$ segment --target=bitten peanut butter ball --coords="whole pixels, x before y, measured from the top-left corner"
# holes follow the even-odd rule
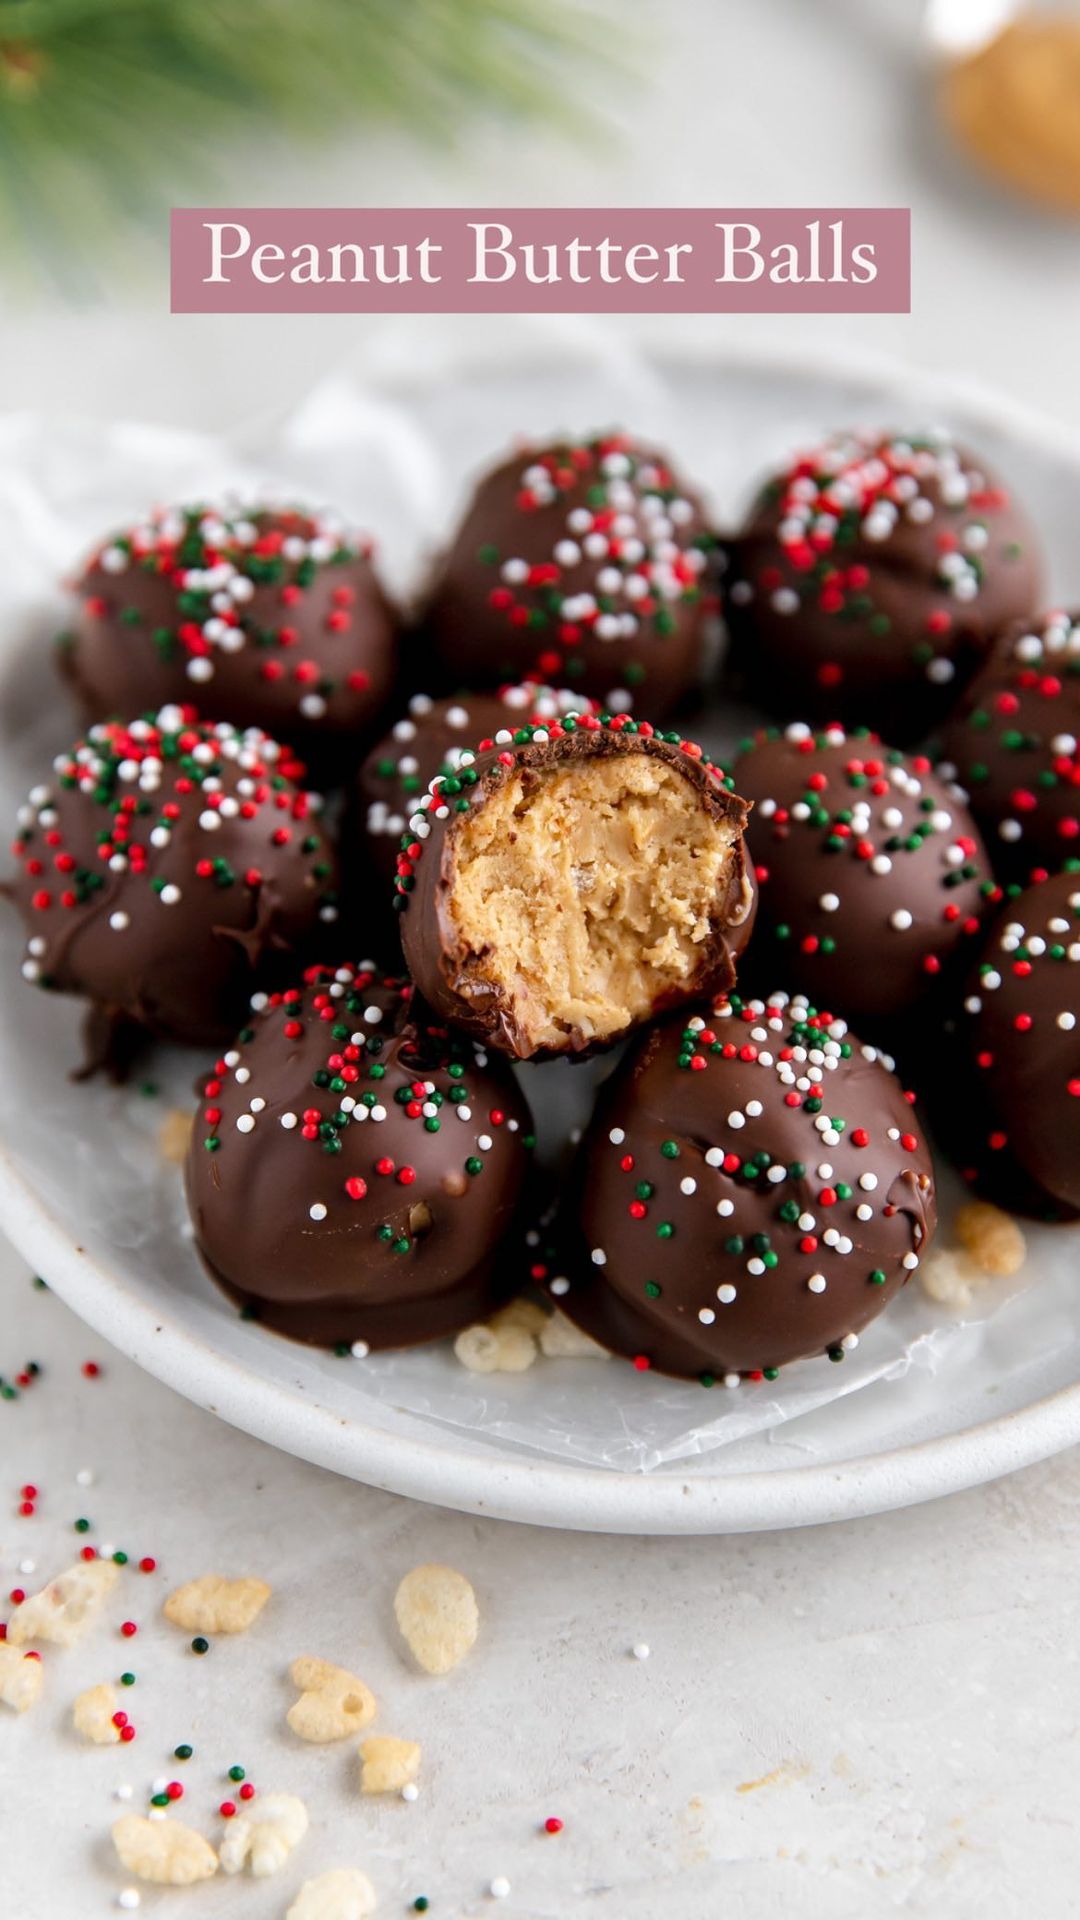
[[[927,758],[887,748],[870,732],[847,734],[837,727],[818,734],[797,723],[784,731],[768,730],[749,743],[736,760],[733,779],[754,808],[748,837],[759,891],[759,923],[751,956],[756,978],[784,975],[824,1007],[879,1022],[901,1017],[925,1002],[979,928],[987,902],[999,897],[980,835],[961,795],[936,776]]]
[[[770,479],[762,488],[740,533],[731,541],[723,591],[734,669],[769,711],[875,727],[900,744],[925,736],[948,710],[1004,626],[1038,606],[1043,568],[1038,540],[1022,509],[981,459],[942,434],[918,436],[853,432],[835,435]]]
[[[7,891],[27,926],[24,977],[45,988],[85,997],[100,1014],[99,1031],[129,1025],[172,1040],[211,1045],[234,1033],[256,979],[281,968],[318,933],[324,935],[337,919],[336,862],[319,819],[321,800],[301,787],[304,769],[291,753],[256,730],[198,723],[191,709],[173,707],[128,724],[102,723],[55,761],[49,779],[33,790],[19,814],[14,848],[19,872]]]
[[[692,743],[621,715],[607,720],[584,714],[517,729],[512,742],[463,758],[454,776],[438,776],[420,801],[403,837],[397,880],[404,954],[416,986],[437,1015],[518,1058],[585,1052],[612,1043],[658,1012],[733,984],[734,962],[751,924],[754,891],[745,871],[742,836],[747,810],[725,774]]]
[[[634,708],[655,718],[665,717],[700,677],[707,618],[713,602],[705,580],[716,544],[696,496],[661,455],[623,433],[521,449],[483,478],[433,583],[425,613],[426,627],[449,685],[485,686],[531,678],[566,685],[618,712]]]
[[[378,877],[385,879],[389,905],[402,836],[418,801],[436,776],[454,776],[466,751],[511,743],[516,730],[526,722],[541,725],[570,713],[597,711],[594,704],[567,690],[527,683],[479,693],[464,693],[440,700],[419,692],[409,700],[407,709],[366,757],[357,776],[355,821]]]
[[[984,1168],[983,1186],[995,1163],[1015,1162],[1029,1181],[1063,1209],[1080,1211],[1080,867],[1038,882],[1002,907],[968,980],[961,1028],[974,1069],[976,1091],[968,1122],[976,1141],[974,1169]]]
[[[993,862],[1003,877],[1028,882],[1038,871],[1055,871],[1080,853],[1080,616],[1057,610],[1035,620],[1016,623],[1002,638],[944,729],[942,775],[957,780],[968,794],[972,810],[985,834]]]
[[[210,1271],[253,1318],[301,1341],[363,1352],[426,1342],[483,1319],[514,1279],[505,1254],[531,1164],[533,1140],[530,1110],[507,1065],[468,1042],[413,1018],[411,984],[352,963],[308,969],[300,987],[255,996],[250,1021],[208,1079],[188,1158],[187,1187],[197,1245]]]
[[[301,746],[311,763],[327,762],[348,750],[376,721],[393,684],[396,647],[395,620],[372,565],[370,542],[347,533],[336,519],[298,509],[254,508],[244,512],[192,506],[152,515],[142,524],[109,538],[92,555],[77,586],[79,607],[70,631],[61,636],[57,660],[85,719],[90,721],[137,712],[172,701],[192,701],[205,717],[264,727],[273,737]]]
[[[934,1230],[936,1214],[932,1163],[910,1103],[885,1056],[854,1039],[843,1020],[816,1011],[806,1000],[777,992],[764,1001],[731,995],[685,1018],[661,1023],[639,1038],[606,1084],[581,1146],[565,1209],[564,1264],[546,1284],[559,1305],[592,1337],[646,1369],[736,1386],[742,1376],[773,1378],[780,1365],[816,1354],[839,1362],[918,1266]]]

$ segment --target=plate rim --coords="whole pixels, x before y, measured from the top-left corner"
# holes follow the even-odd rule
[[[1080,1439],[1080,1380],[996,1417],[933,1438],[820,1464],[722,1474],[679,1474],[677,1466],[650,1474],[566,1464],[524,1454],[493,1456],[455,1450],[453,1431],[439,1426],[431,1441],[350,1420],[223,1353],[191,1329],[177,1329],[68,1235],[14,1160],[0,1135],[0,1223],[18,1252],[83,1321],[162,1384],[269,1445],[385,1491],[478,1515],[577,1531],[681,1535],[753,1532],[863,1517],[958,1492],[1043,1460]],[[966,376],[909,367],[892,355],[823,342],[801,352],[763,340],[750,347],[732,342],[666,353],[648,342],[639,351],[643,366],[691,363],[696,371],[733,366],[820,378],[831,371],[854,385],[904,384],[918,405],[920,394],[984,419],[994,431],[1015,435],[1057,457],[1080,462],[1077,437],[1037,411]],[[546,352],[534,337],[521,357],[507,353],[499,370],[590,356],[596,342],[577,336]],[[383,370],[370,381],[379,392],[401,387],[404,375]],[[446,377],[448,368],[433,366],[429,385]],[[467,372],[470,354],[458,356]]]

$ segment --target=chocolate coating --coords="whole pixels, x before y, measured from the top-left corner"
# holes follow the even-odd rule
[[[876,727],[897,743],[923,737],[949,708],[1001,629],[1038,605],[1043,565],[1035,533],[1022,510],[981,460],[942,435],[910,437],[852,432],[835,435],[765,483],[731,548],[723,593],[734,667],[771,711]]]
[[[433,583],[424,622],[450,685],[482,686],[533,678],[563,684],[618,711],[633,705],[656,720],[666,715],[699,678],[709,600],[704,581],[714,545],[697,497],[674,473],[665,456],[615,432],[575,443],[564,440],[517,451],[482,479]]]
[[[992,925],[981,958],[968,979],[962,1027],[977,1075],[980,1102],[974,1114],[981,1142],[990,1153],[1010,1155],[1030,1181],[1066,1208],[1080,1209],[1080,874],[1080,870],[1053,875],[1006,902]]]
[[[70,632],[60,637],[58,663],[87,722],[145,710],[170,702],[195,701],[204,714],[242,726],[254,725],[301,748],[312,762],[340,755],[373,725],[390,693],[395,669],[395,620],[372,566],[370,544],[346,535],[336,521],[296,509],[222,513],[197,505],[169,511],[105,542],[91,557],[76,588],[80,605]]]
[[[85,997],[110,1020],[124,1020],[165,1038],[211,1045],[234,1033],[256,979],[279,972],[297,949],[336,919],[336,862],[318,818],[321,801],[298,785],[304,770],[294,756],[257,730],[198,724],[191,709],[173,707],[129,724],[102,723],[55,761],[51,778],[33,791],[19,815],[14,850],[20,866],[8,892],[28,928],[23,976],[41,986]]]
[[[754,806],[748,837],[759,891],[759,928],[748,959],[758,981],[781,970],[820,1006],[875,1020],[894,1018],[925,1001],[963,943],[980,930],[980,916],[995,887],[981,837],[964,803],[932,770],[927,759],[886,748],[869,732],[846,735],[838,727],[817,735],[797,724],[783,732],[767,731],[738,756],[733,775],[737,787]]]
[[[212,1274],[264,1324],[311,1344],[335,1346],[360,1342],[375,1350],[433,1340],[485,1316],[499,1296],[496,1256],[513,1226],[531,1161],[532,1125],[528,1106],[507,1066],[470,1045],[413,1021],[410,985],[377,974],[366,964],[309,969],[300,988],[256,997],[250,1023],[212,1072],[187,1161],[187,1191],[198,1247]]]
[[[959,781],[969,795],[971,808],[986,835],[994,865],[1004,878],[1028,881],[1036,869],[1055,871],[1080,848],[1080,615],[1055,610],[1035,621],[1020,621],[1002,637],[943,731],[944,774]]]
[[[931,1160],[908,1101],[882,1055],[852,1038],[843,1022],[778,993],[765,1002],[729,997],[685,1020],[667,1022],[646,1032],[607,1081],[580,1149],[567,1218],[568,1264],[547,1286],[562,1308],[601,1344],[662,1372],[713,1381],[727,1376],[760,1373],[817,1353],[839,1360],[915,1270],[934,1230],[936,1212]]]
[[[423,693],[413,696],[404,714],[370,752],[362,764],[356,781],[357,821],[378,878],[385,881],[387,902],[391,900],[403,832],[419,800],[436,776],[452,776],[457,772],[462,753],[504,734],[499,744],[508,744],[514,731],[527,722],[542,724],[571,712],[596,711],[595,706],[568,690],[525,684],[437,699]]]
[[[677,770],[692,790],[705,820],[730,823],[741,837],[747,811],[727,774],[676,733],[659,734],[647,723],[620,716],[599,718],[584,714],[521,730],[513,743],[467,758],[451,780],[437,779],[421,799],[402,839],[397,879],[404,957],[416,986],[436,1015],[516,1058],[543,1057],[556,1051],[582,1056],[598,1047],[594,1037],[569,1027],[563,1046],[533,1050],[523,1033],[514,1004],[485,970],[484,957],[461,940],[451,909],[458,843],[464,822],[520,773],[533,789],[551,768],[583,766],[593,759],[645,755]],[[681,991],[653,1004],[652,1015],[705,994],[723,991],[735,982],[734,961],[748,935],[754,914],[754,894],[739,836],[733,847],[729,882],[715,904],[693,976]]]

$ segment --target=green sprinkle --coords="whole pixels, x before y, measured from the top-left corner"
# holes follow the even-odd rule
[[[204,1636],[196,1636],[191,1642],[191,1651],[197,1655],[203,1655],[209,1651],[209,1642]]]
[[[134,1685],[136,1681],[136,1675],[132,1672],[128,1671],[121,1674],[120,1679],[120,1684],[126,1687]]]
[[[177,1746],[174,1750],[174,1757],[179,1760],[187,1760],[191,1758],[193,1754],[193,1747],[189,1744],[185,1743]]]
[[[243,1766],[237,1765],[232,1765],[228,1770],[228,1778],[232,1781],[236,1783],[242,1782],[246,1776],[246,1772]]]

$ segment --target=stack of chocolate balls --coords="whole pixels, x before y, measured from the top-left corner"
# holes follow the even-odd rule
[[[357,1354],[438,1338],[484,1316],[531,1278],[593,1337],[644,1370],[733,1385],[816,1355],[839,1362],[920,1263],[935,1227],[934,1166],[906,1076],[915,1065],[949,1152],[973,1185],[1046,1217],[1080,1214],[1080,1044],[1071,968],[1080,957],[1080,623],[1043,609],[1039,545],[1020,508],[983,460],[942,434],[836,433],[763,484],[739,533],[723,533],[666,455],[622,432],[520,449],[486,474],[407,619],[381,588],[368,539],[296,504],[167,511],[103,542],[87,563],[57,659],[85,729],[31,794],[17,821],[12,896],[26,923],[25,978],[89,1002],[93,1065],[121,1072],[146,1035],[221,1049],[204,1074],[186,1181],[204,1263],[244,1313],[289,1336]],[[547,1201],[527,1096],[530,1075],[607,1052],[615,1061],[561,1183],[550,1259],[537,1264],[527,1230]],[[761,721],[737,749],[717,759],[677,723],[713,677],[722,624],[729,640],[719,691],[756,700]],[[307,778],[342,789],[338,834]]]

